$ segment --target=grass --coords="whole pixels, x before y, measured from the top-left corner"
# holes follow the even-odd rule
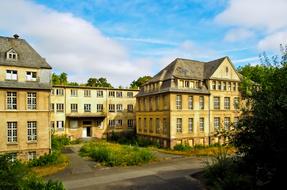
[[[44,166],[32,167],[31,170],[36,174],[43,177],[51,175],[59,172],[64,170],[69,164],[69,162],[68,157],[62,154],[61,153],[59,160],[62,160],[59,163],[55,164],[48,165]]]
[[[93,160],[100,163],[105,166],[128,166],[144,164],[156,159],[154,155],[150,150],[146,148],[142,148],[135,146],[127,145],[123,145],[105,142],[106,141],[91,141],[93,142],[88,142],[83,145],[80,150],[80,155],[84,157],[89,157]]]

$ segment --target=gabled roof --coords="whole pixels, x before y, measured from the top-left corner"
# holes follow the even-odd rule
[[[222,57],[222,58],[207,62],[198,61],[179,58],[176,59],[163,69],[150,80],[147,82],[150,83],[168,80],[173,78],[192,79],[202,80],[210,78],[210,77],[216,70],[226,57]]]
[[[39,68],[52,69],[50,65],[46,62],[46,60],[39,55],[24,39],[15,38],[5,37],[0,36],[0,65],[9,66],[25,67],[32,68]],[[6,53],[11,49],[15,50],[17,52],[18,56],[17,55],[17,60],[7,60],[6,57]]]

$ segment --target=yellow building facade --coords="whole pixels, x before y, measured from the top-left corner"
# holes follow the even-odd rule
[[[59,135],[66,134],[72,139],[83,138],[105,138],[114,131],[115,132],[135,132],[135,113],[136,101],[135,96],[138,92],[138,90],[117,89],[109,88],[101,88],[81,86],[77,87],[73,86],[54,86],[51,95],[51,125],[54,130],[55,134]]]
[[[49,110],[50,98],[50,93],[51,87],[50,82],[51,68],[45,60],[24,40],[15,35],[14,38],[0,37],[0,123],[0,153],[9,153],[12,159],[19,158],[17,159],[28,160],[33,159],[50,151],[51,144],[49,122],[50,124],[50,114]]]
[[[204,145],[223,142],[225,139],[219,135],[218,131],[228,130],[236,124],[239,118],[240,112],[240,94],[239,90],[240,78],[228,56],[220,59],[208,62],[204,62],[182,59],[176,59],[170,64],[156,75],[141,88],[137,96],[137,109],[136,116],[138,136],[158,142],[162,147],[172,147],[178,144],[186,144],[192,146],[199,144]]]

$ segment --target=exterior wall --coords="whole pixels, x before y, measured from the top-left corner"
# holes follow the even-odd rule
[[[0,101],[2,102],[0,105],[0,126],[2,126],[0,129],[0,153],[11,153],[9,152],[17,153],[18,157],[19,158],[24,160],[27,159],[27,153],[32,151],[36,151],[37,156],[42,155],[45,153],[49,153],[50,147],[49,111],[48,104],[49,106],[49,98],[50,94],[49,91],[31,90],[37,93],[37,110],[27,110],[27,90],[7,89],[0,89]],[[8,91],[17,92],[17,110],[6,110],[6,92]],[[37,141],[28,142],[27,135],[27,121],[37,121]],[[7,139],[7,122],[17,122],[17,142],[9,143]]]
[[[40,81],[41,69],[31,68],[20,67],[10,66],[1,66],[0,69],[0,81],[5,81],[6,79],[6,70],[17,70],[17,76],[18,74],[17,82],[24,82],[28,81],[26,79],[26,72],[28,71],[32,72],[36,72],[37,74],[37,82],[39,82]]]
[[[51,115],[51,122],[54,123],[55,134],[59,135],[66,134],[73,139],[83,137],[84,128],[90,127],[90,137],[101,138],[106,138],[107,134],[111,133],[112,131],[119,132],[133,132],[136,124],[132,127],[128,127],[128,119],[133,120],[135,124],[135,111],[136,100],[134,96],[137,94],[138,90],[114,89],[101,88],[83,87],[73,87],[55,86],[53,89],[54,93],[52,93],[51,98],[51,104],[54,104],[54,109]],[[109,126],[109,120],[122,120],[122,126]],[[56,103],[60,103],[64,104],[64,112],[57,112],[56,107]],[[91,104],[91,112],[85,112],[84,110],[84,104]],[[57,127],[57,121],[64,121],[64,129],[58,129]],[[78,111],[73,113],[71,109],[71,104],[78,104]],[[56,89],[64,89],[64,95],[56,95]],[[97,104],[103,104],[103,111],[98,113],[97,109]],[[115,111],[110,113],[109,109],[109,104],[115,104]],[[79,123],[77,128],[71,128],[70,121]],[[116,105],[121,103],[122,107],[122,111],[116,111]],[[84,90],[88,90],[92,93],[88,97],[84,95]],[[71,90],[77,90],[77,96],[71,96]],[[109,91],[115,91],[115,97],[109,97]],[[133,111],[128,111],[127,108],[129,104],[133,105]],[[98,90],[103,92],[103,96],[99,97],[97,94]],[[116,97],[116,92],[122,92],[122,97]],[[132,92],[134,97],[128,97],[126,92]],[[91,125],[83,125],[84,121],[91,121]]]

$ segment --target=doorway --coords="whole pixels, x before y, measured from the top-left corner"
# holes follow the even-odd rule
[[[91,127],[83,127],[82,136],[83,138],[90,137],[91,137]]]

